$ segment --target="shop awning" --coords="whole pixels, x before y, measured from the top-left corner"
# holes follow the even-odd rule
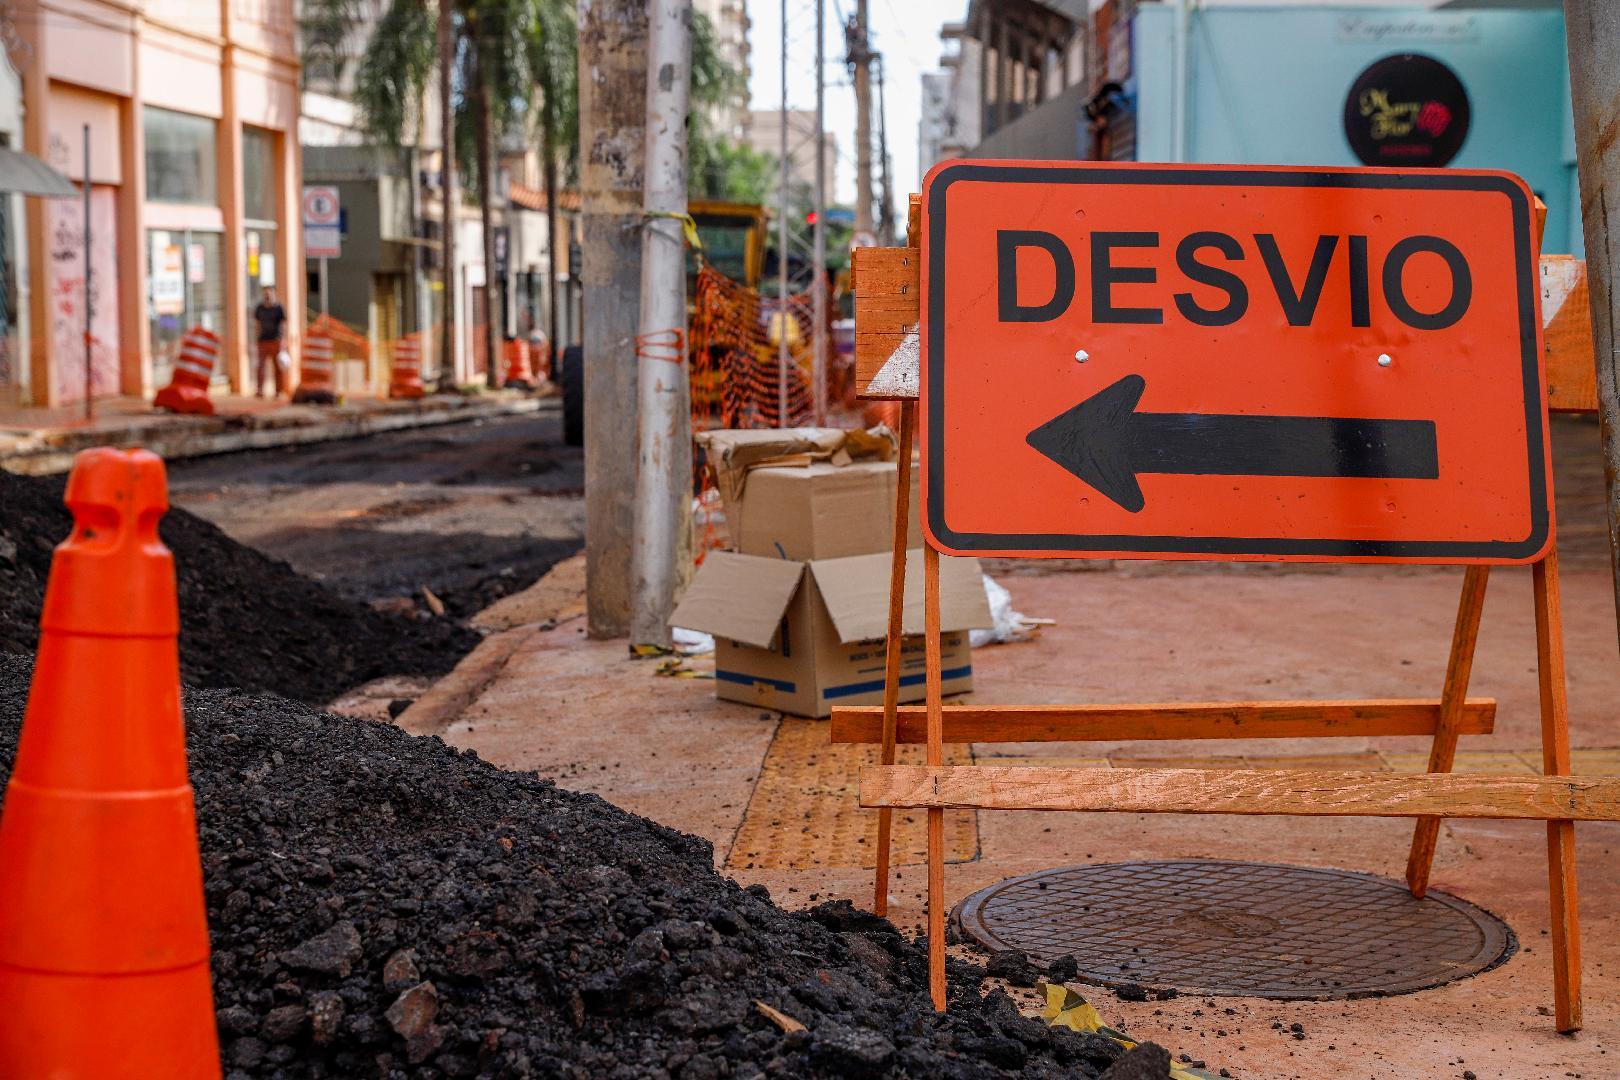
[[[38,158],[18,150],[0,147],[0,194],[13,193],[51,197],[75,196],[80,192],[67,178]]]

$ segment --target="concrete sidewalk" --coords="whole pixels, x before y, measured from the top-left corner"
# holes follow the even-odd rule
[[[465,663],[399,719],[411,730],[437,734],[506,767],[532,770],[714,842],[717,866],[743,883],[763,882],[788,907],[841,896],[869,909],[875,816],[856,805],[855,773],[876,751],[827,745],[826,725],[714,700],[712,680],[657,677],[656,662],[627,660],[623,641],[593,642],[557,579],[547,596],[501,626]],[[1042,567],[1002,577],[1020,611],[1059,620],[1034,642],[975,650],[975,702],[1032,703],[1437,695],[1462,574],[1453,569],[1363,568],[1304,572],[1183,568],[1164,574],[1136,565],[1095,573]],[[1544,1077],[1609,1075],[1608,1047],[1620,1038],[1620,864],[1620,825],[1579,825],[1586,1030],[1571,1038],[1552,1031],[1544,827],[1534,822],[1453,821],[1442,832],[1434,884],[1503,916],[1518,936],[1521,949],[1497,969],[1438,989],[1391,998],[1307,1003],[1196,997],[1136,1004],[1099,989],[1089,993],[1108,1022],[1240,1077]],[[1241,818],[963,812],[948,819],[946,891],[950,904],[998,880],[1048,867],[1154,858],[1205,857],[1345,868],[1400,878],[1411,833],[1405,820]],[[1458,768],[1526,772],[1540,757],[1530,572],[1507,568],[1492,575],[1471,693],[1499,699],[1497,734],[1464,740]],[[1011,759],[1008,763],[1181,764],[1412,769],[1427,751],[1425,738],[1387,738],[1143,744],[1026,744],[954,748],[958,760]],[[1620,668],[1609,574],[1595,558],[1574,558],[1563,575],[1571,723],[1578,770],[1620,772]],[[907,930],[922,923],[922,817],[900,814],[891,914]]]
[[[497,390],[468,395],[431,395],[414,401],[352,396],[333,406],[297,405],[250,397],[214,396],[215,416],[179,415],[158,410],[142,398],[124,397],[96,401],[94,421],[84,420],[82,406],[55,409],[21,408],[0,409],[0,468],[29,475],[65,472],[78,452],[91,446],[144,447],[170,459],[360,437],[386,431],[521,414],[558,407],[558,399],[512,390]]]

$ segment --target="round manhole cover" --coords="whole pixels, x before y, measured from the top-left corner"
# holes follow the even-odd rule
[[[1018,950],[1043,964],[1070,954],[1079,962],[1079,980],[1114,987],[1130,984],[1201,994],[1293,999],[1326,999],[1412,992],[1483,972],[1511,956],[1516,940],[1505,923],[1476,906],[1437,891],[1417,900],[1402,883],[1371,875],[1338,870],[1227,861],[1181,860],[1092,865],[1053,869],[1000,882],[965,899],[953,915],[965,936],[992,950]]]

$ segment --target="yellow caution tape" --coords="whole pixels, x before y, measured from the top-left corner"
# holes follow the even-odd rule
[[[1105,1026],[1096,1009],[1080,995],[1067,987],[1061,985],[1045,984],[1046,1004],[1041,1016],[1050,1026],[1067,1028],[1081,1032],[1095,1032]]]
[[[673,219],[681,222],[685,241],[688,246],[701,255],[703,251],[703,246],[695,220],[688,212],[664,211],[645,211],[645,216],[649,218],[662,219]]]
[[[1047,999],[1040,1017],[1051,1026],[1068,1028],[1075,1031],[1096,1033],[1112,1040],[1128,1049],[1134,1048],[1138,1042],[1124,1033],[1105,1024],[1096,1009],[1082,996],[1066,986],[1047,983],[1041,985]],[[1217,1080],[1211,1073],[1172,1061],[1169,1073],[1170,1080]]]
[[[712,679],[716,676],[711,672],[704,672],[684,667],[686,656],[677,656],[666,660],[658,666],[654,675],[666,677],[690,679]]]
[[[638,660],[676,655],[676,650],[670,647],[653,644],[630,644],[629,653],[631,659]]]

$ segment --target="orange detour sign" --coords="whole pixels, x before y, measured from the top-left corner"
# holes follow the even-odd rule
[[[897,674],[906,578],[904,544],[893,553],[884,709],[833,709],[833,740],[881,745],[881,763],[862,768],[861,805],[880,809],[874,908],[886,909],[890,836],[882,812],[927,810],[929,982],[936,1008],[946,1007],[943,813],[947,808],[1417,817],[1406,874],[1413,896],[1426,895],[1443,817],[1547,819],[1554,1018],[1563,1033],[1582,1027],[1574,820],[1620,820],[1620,777],[1571,777],[1556,551],[1554,547],[1535,259],[1543,213],[1520,182],[1504,174],[1096,164],[957,162],[934,169],[908,229],[908,247],[857,261],[857,364],[866,363],[868,392],[905,397],[913,269],[920,264],[926,696],[922,710],[899,709]],[[942,702],[938,550],[975,554],[1467,563],[1445,677],[1438,699],[1044,706],[946,705]],[[1112,770],[943,765],[943,743],[1394,735],[1432,734],[1426,774],[1289,770]],[[1490,563],[1531,563],[1545,776],[1450,776],[1459,735],[1490,730],[1495,702],[1467,697]],[[1556,335],[1548,364],[1560,408],[1589,410],[1590,351]],[[925,741],[926,767],[894,765],[897,742]],[[897,537],[909,512],[903,497],[896,504]],[[900,427],[909,432],[915,407],[906,399]]]
[[[1531,194],[1520,180],[1503,173],[953,161],[931,172],[922,198],[923,518],[935,548],[957,554],[1525,564],[1541,557],[1551,544],[1552,520]]]

